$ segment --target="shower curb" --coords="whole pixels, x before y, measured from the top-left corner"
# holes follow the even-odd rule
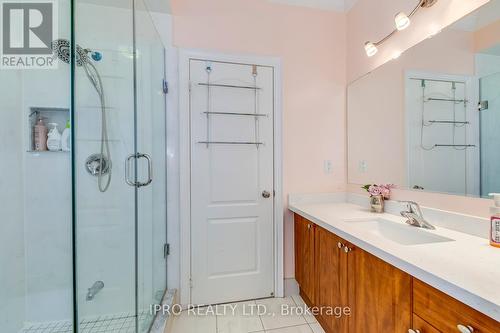
[[[156,313],[155,318],[151,327],[148,333],[168,333],[171,331],[172,325],[174,319],[172,315],[166,312],[160,311]],[[171,289],[166,291],[161,303],[162,306],[171,308],[173,304],[177,301],[177,289]]]

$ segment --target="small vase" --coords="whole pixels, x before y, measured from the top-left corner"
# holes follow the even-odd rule
[[[370,201],[371,211],[377,213],[383,213],[384,211],[384,197],[381,195],[370,196]]]

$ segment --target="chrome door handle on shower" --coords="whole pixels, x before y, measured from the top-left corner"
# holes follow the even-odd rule
[[[136,187],[142,187],[151,184],[152,180],[153,173],[152,166],[152,162],[151,158],[148,154],[136,153],[137,154],[133,154],[129,155],[125,161],[125,180],[128,185]],[[130,171],[131,167],[130,166],[132,160],[135,159],[141,159],[139,158],[144,158],[147,160],[148,164],[148,177],[146,182],[142,182],[136,181],[131,178]]]
[[[136,185],[135,181],[130,180],[130,161],[134,158],[136,158],[136,154],[132,154],[128,156],[125,161],[125,180],[128,185],[133,186],[135,187]]]

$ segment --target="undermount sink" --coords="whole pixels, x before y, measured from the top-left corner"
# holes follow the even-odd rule
[[[390,240],[403,245],[413,245],[437,243],[454,241],[454,240],[443,236],[437,235],[423,229],[405,224],[395,222],[381,218],[377,218],[373,219],[368,219],[348,220],[344,221],[352,224],[376,236]]]

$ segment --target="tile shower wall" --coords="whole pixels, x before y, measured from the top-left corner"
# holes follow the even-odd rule
[[[4,128],[0,132],[0,153],[2,157],[2,163],[0,163],[0,188],[5,189],[0,192],[0,207],[2,211],[1,223],[2,227],[0,234],[0,261],[2,265],[2,270],[8,270],[8,274],[0,273],[0,314],[0,326],[8,332],[16,332],[23,325],[24,311],[24,296],[25,292],[24,279],[25,275],[24,256],[23,194],[23,172],[22,168],[23,162],[23,144],[21,128],[24,120],[21,110],[21,76],[19,71],[4,71],[0,80],[0,91],[5,92],[13,90],[14,94],[0,93],[0,122]]]

